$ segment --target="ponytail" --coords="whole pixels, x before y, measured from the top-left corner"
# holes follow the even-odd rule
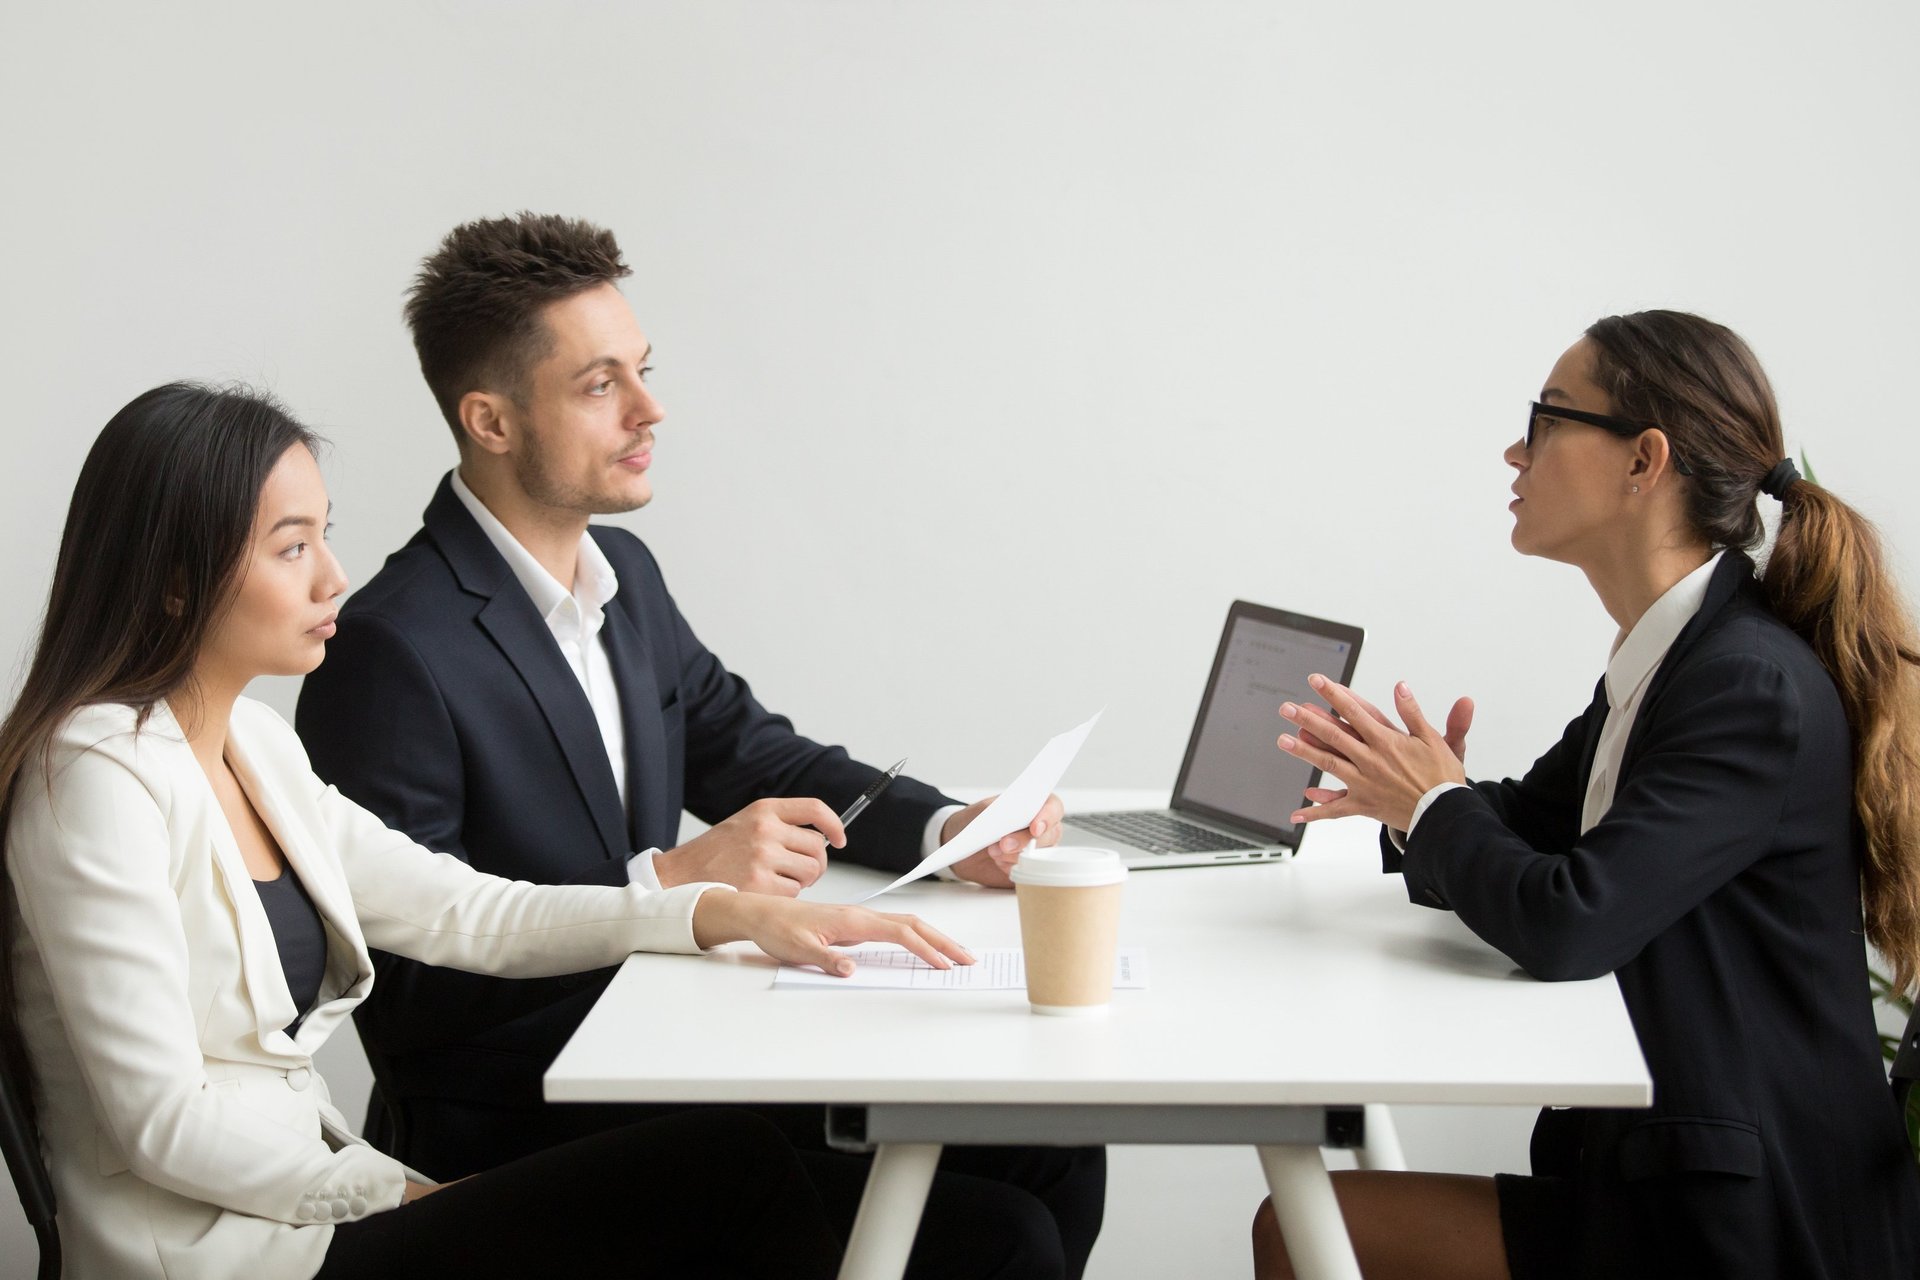
[[[1808,642],[1836,684],[1853,736],[1854,803],[1867,840],[1861,871],[1863,908],[1867,937],[1890,965],[1896,989],[1911,990],[1920,974],[1920,646],[1904,603],[1885,566],[1880,539],[1873,525],[1836,496],[1812,481],[1799,479],[1785,491],[1782,520],[1761,582],[1774,613]]]

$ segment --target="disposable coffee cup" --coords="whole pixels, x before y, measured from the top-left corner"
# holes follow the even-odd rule
[[[1128,872],[1116,852],[1105,848],[1063,847],[1031,849],[1021,855],[1011,874],[1018,901],[1029,1000],[1032,1013],[1057,1016],[1098,1016],[1108,1013],[1117,958],[1117,930],[1122,889]]]

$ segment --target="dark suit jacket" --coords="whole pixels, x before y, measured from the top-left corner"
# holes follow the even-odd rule
[[[1430,806],[1400,856],[1383,840],[1388,870],[1401,869],[1413,901],[1448,908],[1530,974],[1549,981],[1616,975],[1655,1084],[1651,1111],[1547,1110],[1534,1132],[1534,1173],[1568,1179],[1580,1206],[1581,1276],[1913,1277],[1920,1258],[1920,1178],[1896,1121],[1871,1015],[1858,886],[1863,843],[1852,805],[1851,735],[1832,681],[1808,646],[1769,612],[1747,557],[1730,551],[1714,573],[1703,605],[1659,666],[1631,731],[1612,808],[1584,837],[1577,832],[1585,787],[1607,708],[1603,681],[1591,706],[1523,778],[1447,792]]]
[[[711,823],[767,795],[811,796],[843,808],[879,774],[840,749],[811,742],[757,702],[746,684],[700,643],[676,607],[647,548],[628,532],[596,526],[590,531],[619,576],[603,629],[624,716],[628,805],[623,809],[591,706],[534,604],[444,479],[417,533],[343,608],[324,663],[303,683],[295,722],[318,774],[416,841],[491,873],[538,883],[628,883],[627,859],[635,849],[675,846],[682,808]],[[437,1097],[530,1107],[541,1105],[540,1076],[591,1006],[613,971],[553,979],[512,981],[438,969],[376,952],[377,981],[355,1019],[385,1098]],[[947,797],[902,776],[861,817],[840,857],[893,871],[916,865],[924,825]]]

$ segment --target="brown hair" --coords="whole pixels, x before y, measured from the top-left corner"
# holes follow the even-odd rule
[[[187,686],[205,636],[236,594],[262,488],[279,459],[296,444],[316,451],[319,439],[264,394],[241,388],[216,388],[176,382],[147,391],[123,407],[103,428],[84,461],[70,502],[41,630],[21,692],[0,726],[0,837],[10,823],[23,772],[38,752],[45,761],[54,732],[76,709],[116,702],[136,707],[141,725],[158,702]],[[0,866],[0,1045],[17,1080],[29,1080],[15,1016],[12,963],[13,893],[11,877]]]
[[[1854,805],[1867,837],[1861,876],[1867,937],[1892,966],[1896,986],[1909,990],[1920,975],[1920,723],[1920,645],[1901,595],[1887,569],[1874,525],[1810,478],[1797,478],[1782,493],[1782,515],[1761,582],[1774,613],[1808,642],[1835,682],[1854,738]],[[1586,330],[1596,349],[1595,377],[1618,415],[1657,426],[1692,474],[1684,483],[1689,519],[1713,545],[1754,549],[1762,540],[1759,487],[1784,456],[1783,434],[1771,385],[1750,348],[1730,329],[1686,312],[1652,311],[1604,318]]]
[[[540,315],[547,305],[631,274],[611,233],[583,220],[522,212],[512,217],[480,220],[457,226],[423,263],[409,291],[404,310],[425,380],[462,448],[466,439],[458,417],[460,400],[471,390],[497,390],[523,404],[530,370],[551,352],[551,337]]]

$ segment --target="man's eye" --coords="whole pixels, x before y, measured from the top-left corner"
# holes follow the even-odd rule
[[[612,386],[612,379],[607,379],[592,385],[589,389],[589,394],[600,395],[604,395]]]
[[[653,365],[641,366],[639,372],[640,378],[644,381],[648,375],[654,371]]]

